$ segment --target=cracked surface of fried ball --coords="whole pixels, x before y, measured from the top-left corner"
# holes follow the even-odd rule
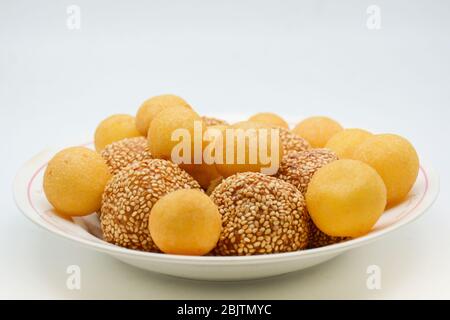
[[[149,222],[149,228],[151,236],[158,248],[165,253],[185,255],[203,255],[209,253],[215,246],[219,238],[221,231],[221,217],[215,204],[207,195],[198,190],[186,190],[178,190],[168,194],[157,201],[151,211]]]
[[[152,207],[160,198],[169,193],[181,189],[200,189],[199,184],[190,176],[176,165],[168,161],[159,159],[147,159],[140,162],[136,162],[128,166],[113,177],[106,186],[101,207],[101,226],[105,241],[124,247],[137,250],[158,252],[158,249],[151,237],[148,228],[148,220]]]
[[[141,136],[141,134],[136,130],[135,119],[133,116],[125,114],[117,114],[109,117],[105,119],[100,123],[96,129],[94,137],[95,149],[99,152],[104,149],[107,145],[112,143],[123,139]]]
[[[111,175],[107,165],[98,153],[90,149],[83,147],[71,147],[63,150],[59,152],[50,160],[44,174],[43,186],[46,197],[58,213],[70,216],[81,216],[90,214],[100,209],[103,191]]]
[[[190,109],[190,106],[185,100],[178,96],[171,94],[165,94],[152,97],[143,102],[138,111],[136,115],[136,128],[143,136],[147,136],[150,124],[157,114],[167,107],[182,106],[186,107]]]
[[[222,218],[222,232],[218,243],[214,251],[215,255],[252,255],[285,252],[300,250],[307,248],[309,236],[309,217],[307,213],[304,198],[298,189],[286,182],[260,173],[247,172],[234,175],[223,180],[212,192],[211,198],[218,207]]]

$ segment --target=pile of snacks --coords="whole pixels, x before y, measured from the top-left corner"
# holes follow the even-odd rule
[[[406,198],[418,175],[419,161],[415,148],[405,139],[395,134],[374,134],[362,129],[345,129],[335,120],[325,117],[309,117],[290,130],[287,122],[278,115],[268,112],[255,114],[246,121],[230,124],[224,120],[199,115],[184,99],[174,95],[161,95],[146,100],[140,107],[135,116],[120,114],[108,117],[99,124],[94,135],[95,151],[84,147],[73,147],[60,151],[50,161],[44,174],[44,191],[48,200],[58,213],[69,216],[81,216],[98,213],[105,241],[130,249],[170,254],[226,256],[268,254],[310,249],[334,244],[367,234],[371,230],[386,208],[398,204]]]

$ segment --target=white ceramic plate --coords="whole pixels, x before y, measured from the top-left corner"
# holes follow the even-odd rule
[[[94,250],[106,253],[128,264],[151,271],[184,278],[221,281],[254,279],[278,275],[299,270],[313,266],[329,260],[346,251],[369,243],[386,235],[413,221],[423,214],[430,206],[438,195],[439,187],[439,179],[435,172],[428,167],[421,167],[418,178],[407,199],[401,204],[386,211],[368,235],[342,243],[320,248],[288,253],[240,257],[182,256],[142,252],[119,247],[103,241],[98,219],[96,214],[69,220],[60,217],[53,211],[44,194],[42,186],[43,174],[47,163],[58,150],[48,150],[37,155],[26,163],[18,173],[14,183],[14,194],[17,205],[27,218],[43,228],[64,238],[69,239]]]

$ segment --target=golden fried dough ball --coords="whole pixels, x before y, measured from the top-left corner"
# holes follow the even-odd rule
[[[153,120],[148,131],[148,139],[149,149],[153,157],[165,159],[176,160],[172,158],[172,152],[176,146],[180,144],[186,138],[190,138],[191,152],[189,158],[193,159],[195,149],[194,146],[195,139],[194,134],[194,127],[196,123],[201,127],[203,126],[201,117],[195,112],[188,108],[180,106],[168,107],[161,111]],[[177,129],[182,129],[177,132],[185,131],[187,136],[188,137],[180,137],[178,141],[176,139],[172,139],[172,134],[174,134]],[[202,141],[203,133],[201,130],[200,135],[200,141]],[[175,153],[178,155],[183,156],[184,154]]]
[[[352,159],[355,149],[365,141],[374,135],[365,130],[352,128],[353,129],[345,129],[337,133],[329,139],[325,147],[332,150],[337,154],[340,159]]]
[[[149,229],[152,239],[160,250],[166,253],[172,254],[189,255],[204,255],[211,251],[216,245],[221,233],[221,217],[217,207],[211,199],[201,191],[195,190],[179,190],[168,194],[157,201],[151,211],[149,222]]]
[[[135,119],[133,116],[124,114],[117,114],[109,117],[103,120],[98,126],[95,132],[94,140],[95,144],[95,147],[98,152],[102,151],[107,145],[120,140],[127,138],[137,137],[141,135],[136,129],[135,124]]]
[[[382,214],[386,205],[386,188],[382,179],[374,169],[363,162],[355,160],[338,160],[330,163],[317,170],[310,182],[306,194],[306,202],[309,213],[314,223],[321,231],[330,236],[347,237],[358,237],[369,232]]]
[[[189,108],[191,108],[189,104],[185,100],[178,96],[171,94],[165,94],[152,97],[143,102],[138,111],[136,115],[136,128],[143,136],[147,136],[149,127],[151,122],[156,116],[159,112],[168,107],[179,106],[183,106]]]
[[[100,209],[102,196],[105,187],[111,175],[107,165],[98,153],[90,149],[83,147],[71,147],[58,152],[50,161],[45,171],[43,185],[44,191],[47,198],[57,212],[64,215],[75,216],[81,216],[90,214]]]
[[[103,195],[100,220],[105,241],[120,246],[137,250],[157,252],[158,250],[150,235],[148,226],[149,216],[154,205],[160,198],[171,192],[181,189],[200,189],[199,184],[189,175],[172,162],[160,159],[145,159],[139,162],[134,162],[120,171],[108,182]]]
[[[355,150],[353,158],[365,162],[374,168],[382,178],[387,188],[387,201],[389,206],[397,204],[405,199],[415,182],[419,171],[419,159],[415,149],[409,141],[400,136],[392,134],[379,134],[368,139]]]
[[[293,130],[294,133],[299,135],[305,139],[310,143],[313,148],[323,148],[331,137],[342,130],[343,130],[342,126],[334,120],[327,117],[317,116],[308,118],[300,122]]]
[[[279,127],[288,129],[289,127],[288,123],[282,118],[276,114],[268,112],[261,112],[263,113],[258,113],[252,116],[248,119],[248,121],[261,123],[271,126]]]

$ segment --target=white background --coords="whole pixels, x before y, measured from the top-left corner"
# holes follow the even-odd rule
[[[167,299],[190,298],[278,298],[293,299],[316,298],[450,298],[450,218],[449,205],[450,153],[449,149],[450,129],[450,1],[255,1],[33,1],[1,0],[0,5],[0,129],[1,138],[0,209],[0,298],[150,298]],[[14,205],[11,188],[14,175],[24,162],[42,149],[53,146],[84,142],[92,136],[98,121],[111,114],[121,112],[134,114],[140,103],[150,96],[169,92],[181,95],[201,114],[242,113],[242,118],[257,111],[274,111],[296,122],[304,116],[322,114],[335,118],[348,127],[361,127],[377,132],[399,133],[412,141],[420,155],[422,162],[434,166],[441,176],[441,196],[422,219],[396,233],[370,245],[354,250],[318,267],[271,279],[238,283],[215,283],[184,280],[153,274],[130,267],[109,257],[77,246],[39,229],[24,218]],[[66,267],[73,264],[80,265],[82,273],[82,287],[79,292],[66,289]],[[366,289],[366,267],[373,264],[380,266],[382,273],[382,289],[373,291]],[[81,30],[68,30],[66,9],[71,3],[81,7]],[[381,30],[368,30],[366,8],[373,3],[381,8]]]

